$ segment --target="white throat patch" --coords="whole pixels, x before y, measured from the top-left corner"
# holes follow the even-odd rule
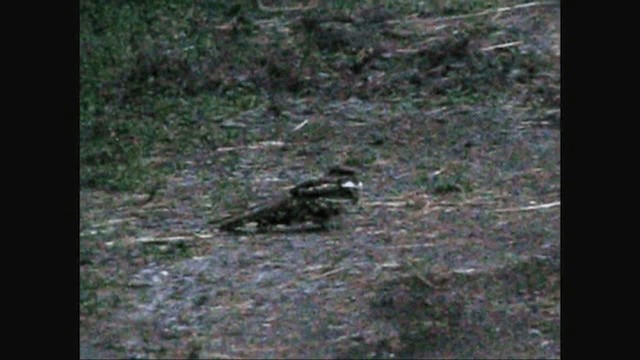
[[[348,181],[342,184],[341,183],[341,187],[346,188],[356,188],[360,189],[363,187],[363,183],[362,182],[358,182],[358,184],[355,184],[355,183],[351,181]]]

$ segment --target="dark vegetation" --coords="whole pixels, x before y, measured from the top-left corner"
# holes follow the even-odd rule
[[[560,133],[559,4],[511,1],[206,1],[80,1],[80,148],[81,180],[80,268],[81,356],[86,357],[199,358],[369,357],[559,357],[559,251]],[[358,207],[344,218],[342,228],[313,233],[224,234],[211,227],[211,221],[280,192],[285,187],[318,174],[336,163],[358,168],[365,187]]]

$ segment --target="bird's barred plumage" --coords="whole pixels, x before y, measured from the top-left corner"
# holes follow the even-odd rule
[[[310,222],[325,227],[330,219],[345,212],[345,202],[357,203],[359,197],[359,193],[362,183],[358,181],[354,170],[343,167],[334,167],[329,170],[326,175],[319,179],[308,180],[297,185],[290,189],[288,194],[270,202],[256,206],[237,216],[231,217],[220,222],[219,226],[221,230],[230,231],[249,223],[256,222],[261,229],[276,225],[287,225]]]

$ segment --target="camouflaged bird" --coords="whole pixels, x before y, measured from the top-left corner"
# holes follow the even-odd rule
[[[248,223],[255,222],[261,230],[276,225],[291,225],[296,223],[301,224],[309,222],[319,225],[326,230],[331,219],[345,212],[344,201],[355,204],[358,200],[362,183],[357,180],[355,170],[345,167],[332,167],[322,178],[309,180],[301,183],[290,189],[287,194],[270,202],[255,206],[242,214],[222,220],[219,225],[220,230],[232,231]]]

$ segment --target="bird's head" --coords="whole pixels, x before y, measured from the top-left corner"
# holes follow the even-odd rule
[[[342,195],[348,199],[351,199],[353,203],[357,202],[359,198],[360,193],[361,189],[362,191],[363,183],[354,177],[353,178],[343,179],[340,180],[339,185],[342,190]]]
[[[337,188],[340,190],[335,193],[337,198],[349,199],[356,203],[358,199],[363,186],[362,182],[356,176],[357,173],[356,169],[345,166],[335,166],[328,169],[326,176],[330,178],[336,179]]]

